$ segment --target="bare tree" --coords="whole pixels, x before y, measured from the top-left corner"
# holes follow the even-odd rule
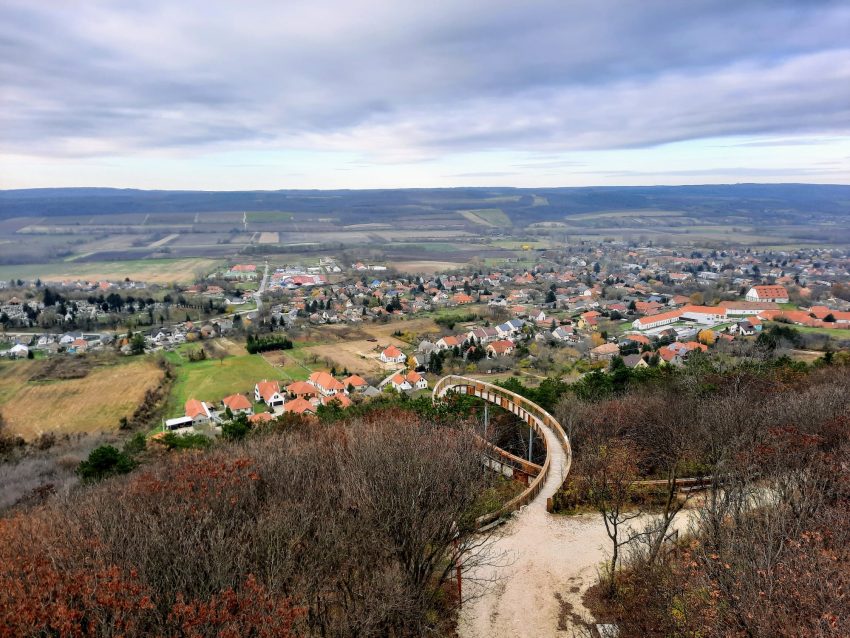
[[[608,568],[608,578],[609,594],[616,593],[616,574],[621,548],[633,540],[636,535],[626,526],[629,522],[642,514],[641,509],[632,506],[633,487],[638,478],[638,464],[639,452],[635,446],[626,439],[614,438],[586,449],[582,462],[582,476],[589,499],[593,506],[602,516],[607,534],[612,543],[612,553]]]

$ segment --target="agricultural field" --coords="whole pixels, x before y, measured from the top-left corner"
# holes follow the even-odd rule
[[[70,262],[14,265],[0,266],[0,280],[16,278],[29,279],[40,278],[44,281],[58,281],[71,279],[104,280],[121,280],[127,277],[133,280],[155,283],[166,283],[170,282],[191,283],[199,275],[205,274],[215,269],[220,262],[207,258],[188,258],[186,259],[147,259],[101,262]]]
[[[496,208],[489,208],[487,209],[480,209],[459,211],[464,218],[474,223],[496,228],[509,228],[513,225],[510,219],[503,210]]]
[[[549,249],[554,247],[555,245],[551,240],[531,239],[523,240],[522,238],[517,240],[498,240],[491,242],[491,245],[496,247],[514,251],[541,249]]]
[[[292,212],[278,211],[251,211],[246,213],[247,221],[250,223],[264,223],[287,222],[291,222],[296,221],[296,214]]]
[[[33,380],[33,376],[45,369],[46,361],[13,361],[0,363],[0,409],[6,422],[9,433],[19,435],[27,440],[33,440],[43,433],[67,434],[117,431],[121,417],[129,417],[141,403],[146,391],[157,386],[163,377],[163,371],[151,360],[135,358],[92,368],[83,378],[72,378]]]
[[[417,243],[410,243],[401,241],[397,241],[393,243],[392,249],[396,249],[430,253],[451,253],[457,251],[462,251],[470,249],[468,244],[432,241]]]
[[[267,231],[265,232],[261,232],[258,241],[261,244],[274,244],[279,242],[279,232]]]
[[[645,209],[636,209],[634,210],[621,210],[599,211],[591,213],[570,215],[564,219],[569,222],[584,221],[591,221],[602,218],[628,218],[632,219],[666,217],[680,217],[685,214],[680,211]]]
[[[393,261],[389,263],[400,272],[415,274],[434,274],[446,271],[455,270],[464,266],[467,264],[467,260],[449,261],[427,260],[409,261],[400,260],[402,261]]]
[[[431,318],[415,318],[406,320],[399,322],[393,322],[385,324],[378,323],[363,325],[363,331],[372,337],[381,340],[392,336],[392,333],[398,331],[405,333],[420,335],[432,334],[437,335],[441,334],[442,330]]]

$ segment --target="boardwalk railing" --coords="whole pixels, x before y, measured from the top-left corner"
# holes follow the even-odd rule
[[[531,502],[541,491],[550,473],[553,455],[544,430],[550,430],[564,450],[566,457],[562,476],[558,480],[563,481],[569,471],[572,457],[570,443],[559,422],[545,410],[531,401],[509,390],[493,384],[464,376],[449,375],[440,379],[435,386],[432,395],[434,401],[439,400],[449,392],[453,391],[475,396],[508,410],[529,424],[542,441],[546,450],[546,458],[542,467],[529,463],[535,469],[540,468],[535,477],[526,490],[503,505],[498,511],[479,517],[476,524],[481,527]],[[492,445],[501,457],[523,460]]]

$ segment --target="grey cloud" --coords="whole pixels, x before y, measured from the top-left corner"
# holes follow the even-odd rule
[[[850,6],[841,2],[758,2],[691,0],[565,2],[553,0],[531,3],[483,0],[460,3],[439,0],[417,6],[385,0],[366,2],[104,2],[59,4],[6,0],[0,9],[0,149],[6,152],[78,155],[119,154],[145,150],[204,147],[323,148],[361,152],[374,161],[416,160],[459,151],[504,149],[549,152],[650,146],[675,141],[727,135],[842,135],[850,132]]]

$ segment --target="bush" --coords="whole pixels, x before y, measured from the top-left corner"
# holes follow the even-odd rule
[[[88,458],[80,463],[77,469],[77,473],[81,479],[88,481],[96,481],[112,475],[128,473],[136,467],[136,462],[128,455],[109,445],[104,445],[92,450]]]
[[[221,444],[208,451],[158,456],[124,480],[105,481],[8,517],[0,517],[0,635],[21,636],[322,636],[405,637],[448,634],[448,611],[455,601],[441,591],[447,563],[455,558],[470,566],[476,557],[471,511],[486,485],[475,438],[424,423],[410,412],[390,407],[345,426],[329,426],[260,439],[251,436],[240,446]]]
[[[137,432],[134,436],[125,443],[123,450],[126,453],[132,455],[138,454],[142,452],[146,449],[146,436],[141,432]]]
[[[56,435],[53,433],[42,433],[36,440],[33,445],[38,449],[43,451],[52,448],[56,443]]]
[[[235,441],[244,439],[247,435],[251,428],[251,425],[243,412],[233,419],[227,422],[222,425],[222,435],[226,440]]]
[[[166,446],[167,450],[203,449],[208,447],[213,443],[208,437],[202,434],[192,433],[179,435],[172,432],[167,432],[159,441]]]

